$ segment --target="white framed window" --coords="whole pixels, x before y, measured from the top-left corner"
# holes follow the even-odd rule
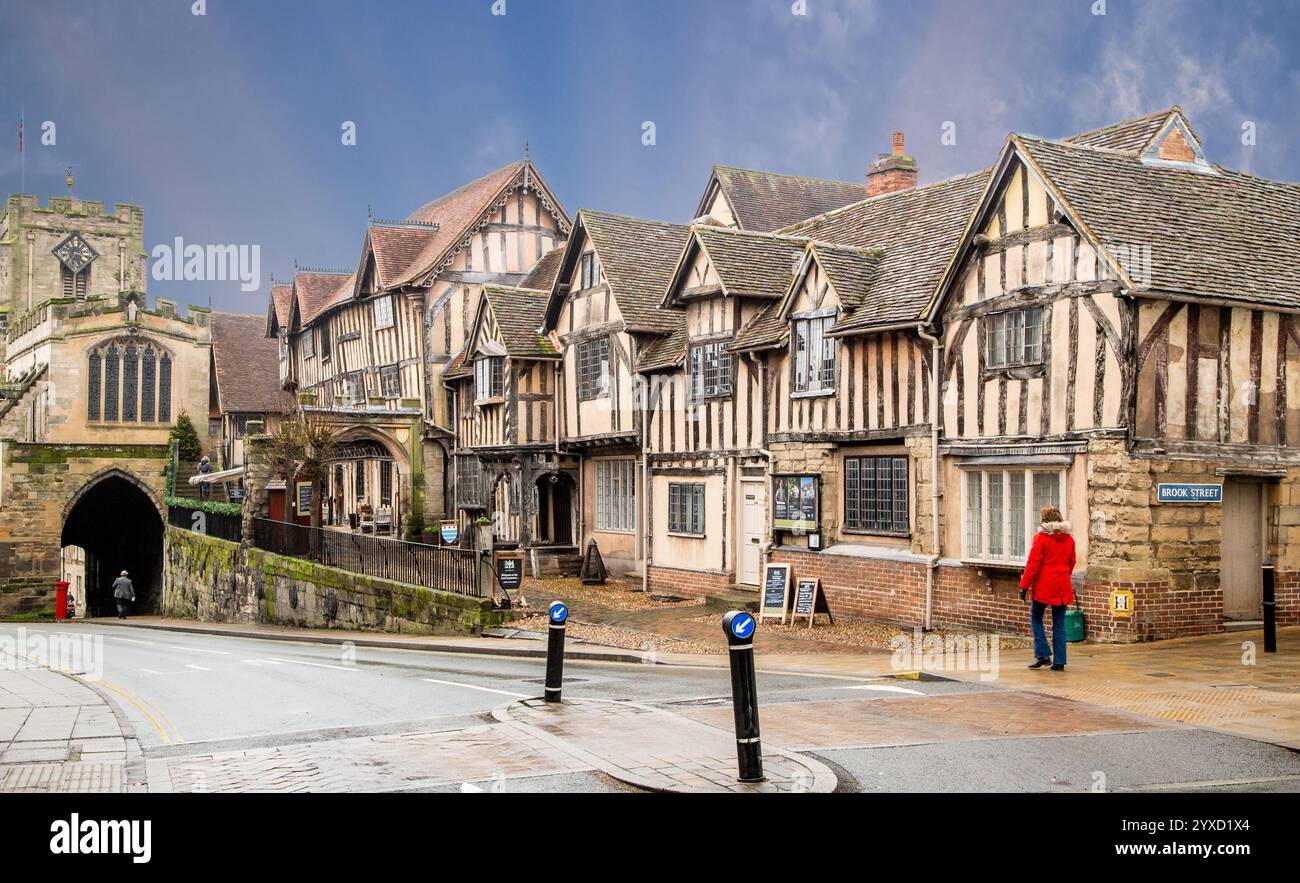
[[[636,528],[636,461],[632,459],[597,460],[596,517],[598,531],[633,532]]]
[[[831,315],[793,320],[792,326],[791,343],[794,373],[793,392],[827,392],[835,389],[836,341],[827,334],[836,317]]]
[[[602,397],[609,393],[610,374],[609,369],[609,337],[602,337],[596,339],[579,342],[577,354],[579,394],[579,400],[584,401]]]
[[[1062,468],[963,469],[962,494],[964,559],[971,561],[1021,564],[1027,559],[1029,541],[1037,529],[1040,508],[1051,505],[1066,513],[1066,470]]]
[[[705,531],[704,522],[704,499],[705,485],[698,483],[669,483],[668,533],[703,537]]]
[[[393,327],[394,321],[393,301],[391,296],[377,297],[373,302],[373,308],[374,326],[376,330],[384,329]]]
[[[690,377],[692,398],[697,400],[710,398],[730,396],[732,392],[732,355],[724,350],[729,341],[722,340],[694,345],[690,350]]]
[[[986,368],[1020,367],[1040,364],[1043,360],[1042,341],[1042,309],[1036,307],[1000,312],[986,316]]]
[[[480,359],[475,362],[476,398],[480,401],[504,396],[504,357],[488,357]]]

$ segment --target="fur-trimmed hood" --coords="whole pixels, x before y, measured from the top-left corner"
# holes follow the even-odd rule
[[[1047,522],[1040,524],[1040,530],[1047,534],[1067,534],[1071,532],[1071,524],[1067,521],[1060,521],[1058,522]]]

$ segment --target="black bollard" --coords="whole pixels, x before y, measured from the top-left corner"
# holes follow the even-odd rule
[[[724,616],[723,627],[728,640],[737,745],[738,769],[738,782],[764,782],[758,712],[755,666],[753,652],[753,640],[756,630],[756,620],[750,613],[733,610]]]
[[[1263,566],[1263,613],[1264,647],[1265,652],[1274,653],[1277,649],[1276,635],[1275,566],[1270,562],[1266,562]]]
[[[556,601],[551,603],[548,610],[549,623],[546,672],[544,692],[544,700],[549,703],[559,703],[561,699],[563,672],[565,632],[565,625],[570,611],[563,602]]]

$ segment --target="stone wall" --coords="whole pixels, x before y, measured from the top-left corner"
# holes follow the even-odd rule
[[[520,616],[520,612],[492,610],[492,601],[366,576],[252,548],[242,551],[240,545],[175,528],[167,528],[163,615],[211,622],[264,623],[312,628],[329,628],[422,634],[455,631],[475,634]]]

